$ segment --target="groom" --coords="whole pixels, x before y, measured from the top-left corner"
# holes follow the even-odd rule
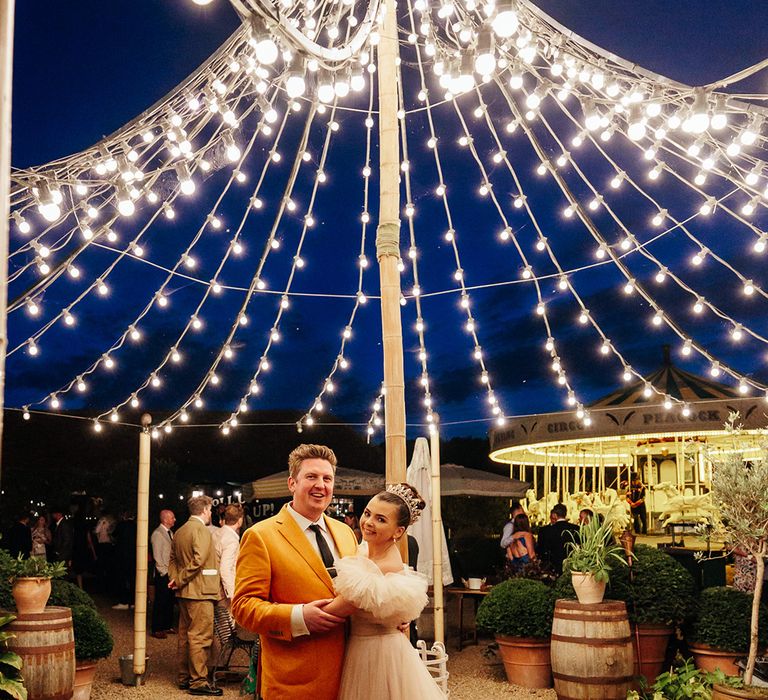
[[[256,524],[247,530],[242,540],[237,564],[232,613],[239,625],[260,635],[262,647],[261,664],[261,693],[264,700],[335,700],[338,693],[345,646],[344,619],[326,612],[324,608],[335,595],[332,581],[333,559],[356,554],[357,539],[349,526],[323,515],[333,496],[336,457],[331,449],[320,445],[302,444],[291,452],[288,459],[289,473],[288,486],[294,498],[276,516]]]

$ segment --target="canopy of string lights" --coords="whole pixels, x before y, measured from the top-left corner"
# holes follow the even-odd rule
[[[218,51],[162,99],[94,146],[48,163],[12,171],[8,376],[56,363],[55,348],[81,343],[76,370],[70,361],[52,385],[18,405],[24,416],[87,406],[93,392],[110,403],[91,420],[99,433],[113,423],[136,423],[145,407],[168,407],[153,435],[196,424],[202,408],[226,406],[220,433],[229,435],[296,367],[279,361],[280,343],[303,342],[302,353],[324,353],[326,367],[309,396],[291,397],[306,408],[296,427],[303,430],[344,406],[345,388],[369,393],[369,412],[356,420],[372,436],[383,423],[379,338],[356,333],[358,318],[378,304],[375,237],[379,107],[377,57],[384,14],[395,11],[399,30],[396,87],[400,163],[402,315],[411,356],[407,372],[421,407],[409,424],[421,428],[437,424],[443,387],[430,373],[431,357],[449,351],[462,370],[441,375],[482,398],[471,415],[452,416],[456,423],[477,421],[502,430],[510,417],[530,412],[515,400],[501,348],[520,344],[539,351],[572,418],[590,427],[589,397],[580,388],[580,365],[603,361],[608,388],[617,380],[641,384],[648,403],[685,416],[685,399],[659,383],[646,382],[634,342],[624,326],[671,341],[680,360],[697,361],[743,396],[767,393],[760,351],[768,340],[756,309],[768,296],[759,278],[766,248],[765,95],[738,93],[738,83],[765,68],[765,61],[711,84],[691,87],[638,66],[578,36],[526,0],[409,0],[400,3],[346,0],[230,0],[243,22]],[[292,333],[292,315],[338,326],[336,347],[316,347]],[[528,307],[539,337],[511,338],[493,308],[511,304]],[[119,326],[106,346],[94,348],[92,328]],[[301,283],[319,249],[324,276]],[[750,349],[726,361],[721,349],[732,342]],[[489,257],[504,276],[485,277]],[[375,362],[353,361],[354,346],[367,346],[360,356]],[[474,301],[493,292],[493,304]],[[319,303],[335,306],[326,317]]]

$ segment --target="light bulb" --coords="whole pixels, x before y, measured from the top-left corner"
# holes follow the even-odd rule
[[[53,222],[60,218],[61,212],[60,206],[53,202],[50,202],[38,205],[38,210],[43,217],[49,222]]]
[[[513,8],[513,3],[509,0],[504,0],[497,5],[497,12],[491,23],[492,28],[496,35],[502,38],[506,38],[510,37],[517,31],[519,23],[517,14]]]
[[[265,65],[271,65],[277,60],[279,53],[278,45],[268,36],[257,41],[255,47],[255,55],[258,62]]]
[[[630,107],[628,119],[628,125],[627,134],[630,139],[634,141],[642,140],[646,133],[645,119],[643,116],[639,105],[635,104]]]
[[[294,99],[304,94],[306,88],[306,84],[303,75],[297,73],[289,75],[287,79],[285,85],[286,92],[290,98]]]

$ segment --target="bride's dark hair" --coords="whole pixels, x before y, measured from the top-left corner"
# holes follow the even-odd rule
[[[408,527],[412,521],[412,516],[410,508],[404,499],[398,495],[385,490],[378,493],[375,497],[397,507],[397,525],[403,527]],[[410,493],[410,498],[417,513],[419,513],[425,508],[426,503],[415,488],[411,485],[402,481],[399,486],[406,488]]]

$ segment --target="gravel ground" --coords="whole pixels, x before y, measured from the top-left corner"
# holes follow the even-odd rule
[[[91,696],[91,700],[112,700],[117,698],[178,700],[191,697],[176,687],[176,638],[171,636],[163,641],[147,636],[147,652],[150,659],[148,666],[149,670],[146,684],[137,688],[122,685],[119,676],[119,656],[132,653],[133,639],[133,611],[114,611],[103,599],[97,599],[98,606],[111,628],[115,642],[114,651],[110,657],[99,662]],[[448,670],[450,674],[449,686],[451,700],[500,699],[518,698],[522,699],[545,698],[552,699],[556,697],[553,690],[535,691],[511,685],[506,680],[502,665],[485,659],[482,654],[486,644],[482,639],[478,646],[468,646],[461,653],[454,649],[455,634],[450,638]],[[239,696],[239,683],[221,684],[224,689],[224,698],[234,698]],[[237,652],[232,661],[233,665],[246,663],[245,653]]]

